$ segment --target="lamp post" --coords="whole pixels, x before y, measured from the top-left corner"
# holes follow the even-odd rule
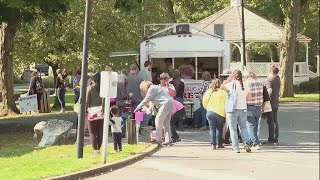
[[[83,49],[82,64],[81,78],[80,97],[80,107],[78,115],[78,119],[77,140],[77,157],[78,159],[83,158],[84,135],[84,130],[85,110],[86,101],[87,81],[88,60],[89,40],[90,21],[91,9],[91,0],[86,0],[85,18],[84,29]]]
[[[246,64],[246,56],[245,52],[246,54],[245,45],[245,31],[244,16],[244,0],[241,0],[241,8],[242,24],[242,46],[243,50],[242,48],[243,54],[242,53],[243,59],[243,68],[245,68]]]

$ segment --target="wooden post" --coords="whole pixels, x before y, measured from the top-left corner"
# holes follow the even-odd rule
[[[126,131],[127,143],[130,144],[137,144],[137,140],[136,136],[137,138],[136,129],[136,123],[134,119],[130,119],[130,116],[129,116],[126,122]]]

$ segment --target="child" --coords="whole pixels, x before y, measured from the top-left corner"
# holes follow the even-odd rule
[[[112,106],[110,111],[113,116],[110,121],[111,123],[111,130],[113,134],[114,147],[114,151],[117,152],[121,152],[122,150],[122,144],[121,140],[122,136],[122,132],[121,128],[122,128],[123,119],[120,117],[119,116],[119,108],[116,106]]]

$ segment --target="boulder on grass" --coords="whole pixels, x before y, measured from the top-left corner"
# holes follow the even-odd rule
[[[39,145],[41,147],[52,145],[57,145],[66,144],[68,143],[68,139],[70,135],[70,131],[72,127],[73,123],[69,121],[59,120],[53,119],[55,120],[49,120],[45,126],[43,130],[43,135]]]
[[[47,123],[48,122],[42,121],[38,123],[37,123],[34,128],[34,139],[39,143],[41,140],[43,135],[43,131]]]

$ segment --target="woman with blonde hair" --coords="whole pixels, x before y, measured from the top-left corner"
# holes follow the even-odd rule
[[[223,126],[225,122],[225,116],[226,116],[224,108],[225,102],[226,102],[227,94],[225,91],[220,89],[221,83],[222,82],[218,79],[214,79],[209,86],[208,90],[205,93],[203,97],[203,105],[206,110],[207,110],[206,117],[208,121],[209,127],[210,137],[210,141],[213,149],[216,149],[217,144],[216,141],[216,130],[218,130],[218,148],[223,148],[225,147],[221,144],[223,143],[222,137],[223,131]]]
[[[164,127],[165,137],[165,141],[163,145],[172,145],[170,121],[172,116],[171,113],[173,109],[173,104],[171,98],[165,90],[159,86],[153,85],[152,82],[147,81],[143,81],[140,85],[140,90],[147,95],[145,97],[142,101],[137,107],[134,111],[136,112],[140,110],[143,106],[147,105],[151,101],[158,110],[158,112],[155,119],[156,129],[156,143],[160,145],[161,144],[162,144],[162,130]]]

